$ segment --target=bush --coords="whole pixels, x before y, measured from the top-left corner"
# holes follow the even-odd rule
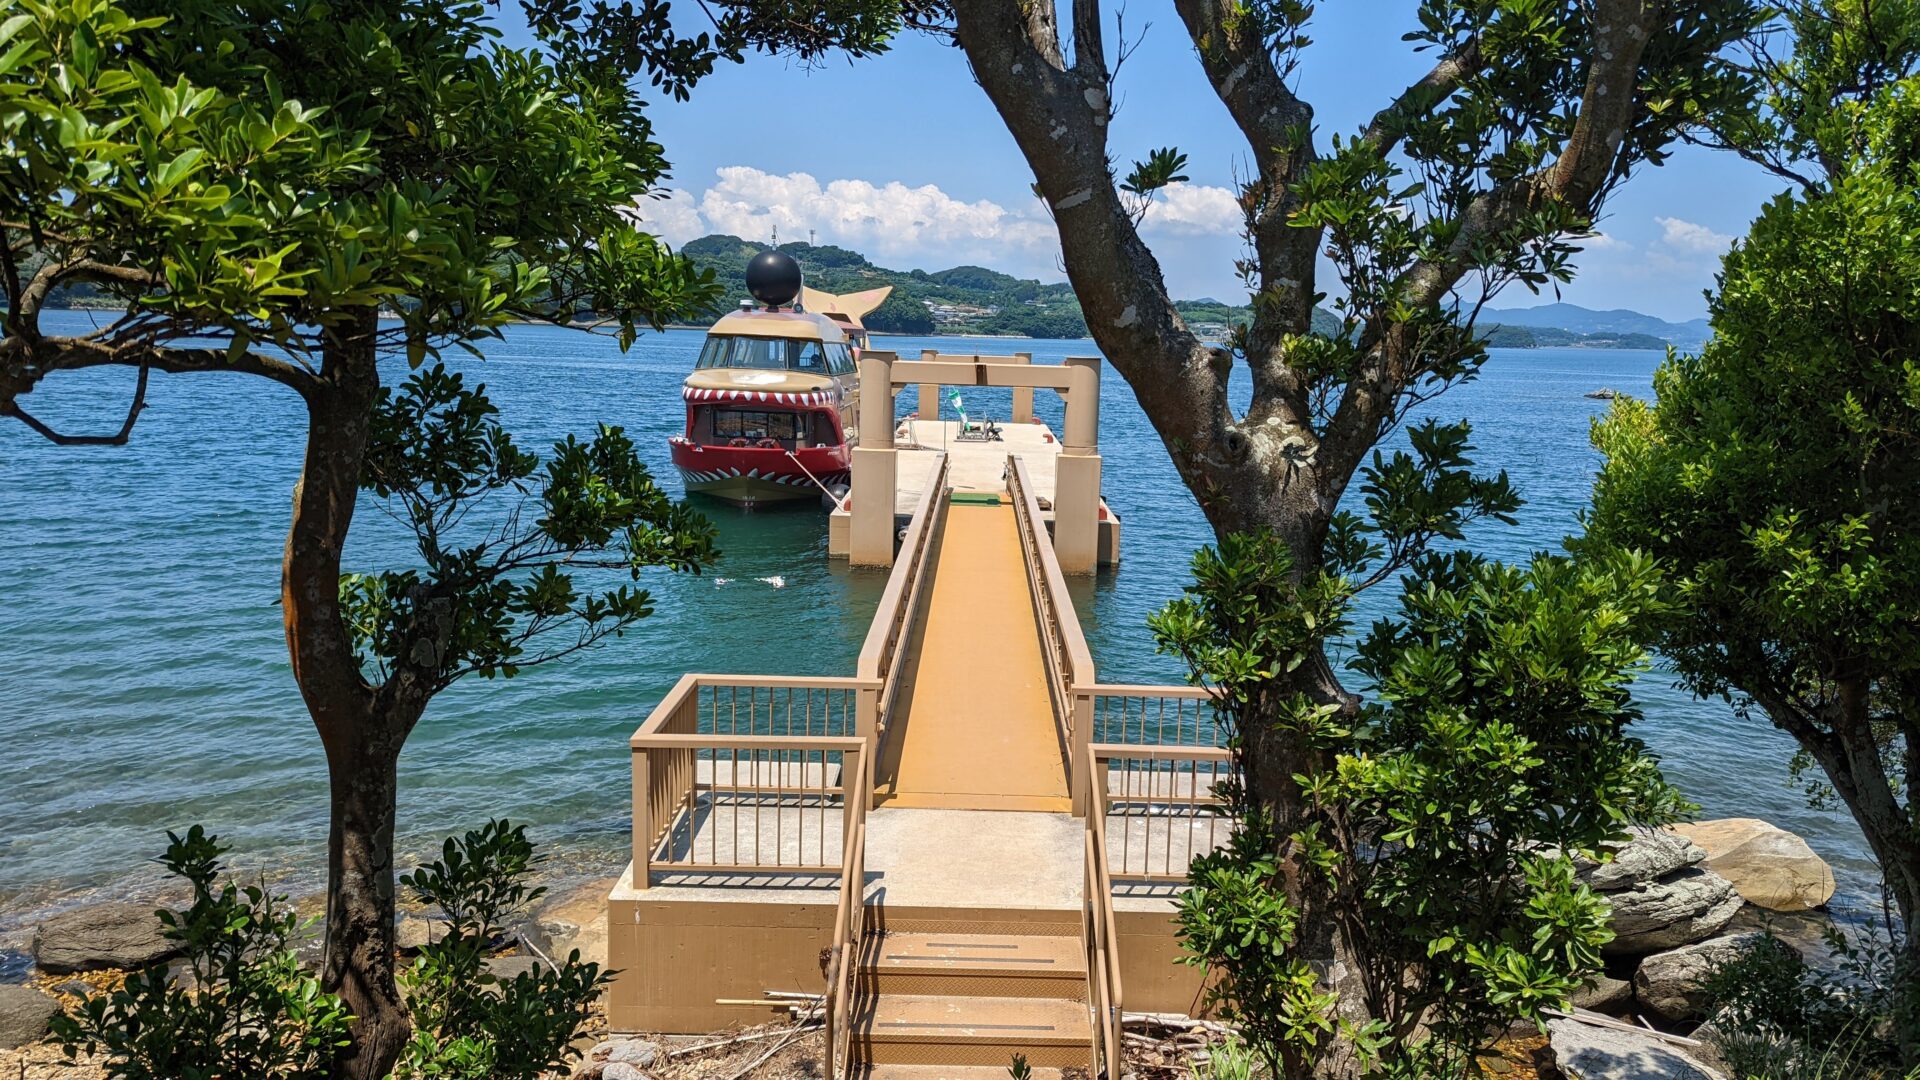
[[[183,837],[172,833],[161,864],[192,885],[193,901],[184,912],[159,911],[166,936],[183,945],[189,977],[177,981],[164,966],[133,975],[117,990],[89,997],[76,1014],[55,1016],[52,1030],[70,1058],[83,1051],[104,1056],[106,1075],[124,1080],[220,1080],[239,1077],[290,1080],[326,1077],[335,1052],[346,1043],[351,1017],[338,997],[324,992],[317,978],[300,968],[290,943],[301,925],[284,900],[257,885],[218,884],[224,849],[197,824]]]
[[[1816,968],[1769,931],[1737,958],[1718,967],[1704,984],[1715,1009],[1712,1038],[1733,1074],[1751,1080],[1884,1080],[1920,1078],[1912,1052],[1920,1043],[1920,989],[1888,939],[1866,935],[1851,938],[1829,927],[1826,941],[1838,964],[1835,969]]]
[[[503,979],[490,972],[486,961],[504,944],[510,923],[544,895],[545,890],[527,882],[539,860],[524,827],[498,819],[443,844],[442,857],[399,879],[419,901],[437,906],[449,928],[443,939],[428,944],[400,980],[410,1002],[416,1033],[393,1073],[396,1080],[451,1078],[455,1080],[533,1080],[549,1069],[564,1067],[595,998],[610,976],[572,950],[564,962]]]

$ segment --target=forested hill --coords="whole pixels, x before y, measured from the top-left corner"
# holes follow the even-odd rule
[[[874,265],[863,254],[838,246],[791,242],[778,246],[801,263],[808,285],[832,293],[848,293],[892,284],[895,290],[886,303],[864,320],[876,332],[909,334],[991,334],[1045,338],[1080,338],[1088,335],[1077,297],[1065,282],[1048,284],[969,264],[935,272],[894,270]],[[1662,349],[1668,341],[1645,333],[1623,332],[1623,327],[1608,326],[1597,331],[1560,328],[1536,320],[1521,327],[1521,312],[1500,312],[1504,325],[1482,325],[1492,346],[1514,348],[1560,346]],[[726,288],[727,309],[747,296],[743,271],[749,259],[773,245],[715,233],[690,242],[680,250],[702,266],[711,267]],[[1219,339],[1250,318],[1250,307],[1206,298],[1176,303],[1191,328],[1204,337]],[[1340,325],[1329,311],[1315,310],[1315,330],[1337,335]]]
[[[1088,334],[1076,295],[1066,282],[1048,284],[969,264],[938,271],[902,271],[876,266],[861,254],[842,247],[794,242],[778,245],[801,264],[808,286],[837,294],[893,285],[895,293],[864,322],[874,331],[907,334],[959,333],[1078,339]],[[726,287],[730,305],[747,296],[743,271],[749,258],[774,246],[727,235],[708,235],[685,245],[681,251],[702,266],[711,267]],[[1233,323],[1249,319],[1249,308],[1205,299],[1177,304],[1191,327],[1204,336],[1224,338]],[[1316,326],[1332,333],[1338,325],[1329,313],[1316,312]]]

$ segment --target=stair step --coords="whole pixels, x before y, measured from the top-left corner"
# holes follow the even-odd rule
[[[988,973],[996,975],[1086,979],[1085,953],[1080,940],[1071,937],[925,933],[890,933],[869,938],[862,957],[864,969],[893,974],[919,974]]]
[[[1082,1002],[1054,999],[912,995],[883,995],[872,1001],[855,1022],[856,1035],[869,1043],[974,1044],[987,1046],[1036,1047],[1051,1046],[1084,1047],[1090,1044],[1091,1028],[1087,1006]]]
[[[876,1064],[865,1067],[855,1075],[861,1080],[1007,1080],[1009,1073],[1006,1065],[922,1065]],[[1062,1080],[1063,1070],[1051,1067],[1032,1067],[1033,1080]]]

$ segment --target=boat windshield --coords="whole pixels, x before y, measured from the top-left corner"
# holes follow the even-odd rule
[[[844,343],[781,338],[761,338],[738,336],[711,335],[707,339],[697,365],[700,369],[729,368],[786,370],[826,376],[851,375],[855,369],[852,355]]]

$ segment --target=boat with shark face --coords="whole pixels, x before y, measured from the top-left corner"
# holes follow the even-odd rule
[[[670,438],[671,459],[689,490],[745,506],[837,497],[849,484],[859,391],[857,357],[867,340],[862,318],[883,303],[892,287],[839,296],[804,288],[797,263],[783,253],[771,250],[756,257],[748,266],[747,283],[756,300],[717,321],[709,331],[694,371],[682,383],[687,418],[684,433]]]

